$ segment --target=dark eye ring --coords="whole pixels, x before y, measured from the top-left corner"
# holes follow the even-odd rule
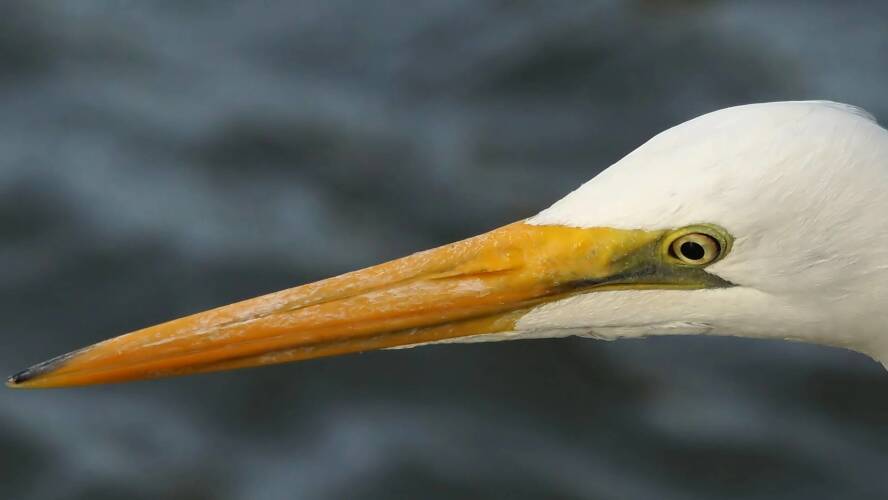
[[[688,233],[674,240],[671,245],[672,254],[683,263],[693,265],[704,265],[716,260],[719,256],[721,250],[719,242],[711,236],[701,233]]]

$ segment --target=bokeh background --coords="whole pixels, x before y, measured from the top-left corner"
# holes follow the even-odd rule
[[[724,106],[756,101],[823,98],[858,104],[888,119],[888,2],[873,1],[468,1],[80,1],[4,1],[0,25],[0,370],[8,373],[61,352],[167,319],[339,273],[472,235],[537,212],[665,127]],[[610,343],[575,339],[450,346],[365,354],[255,370],[125,385],[45,392],[0,391],[0,497],[7,499],[541,499],[888,499],[888,373],[863,355],[815,346],[764,341],[675,337]]]

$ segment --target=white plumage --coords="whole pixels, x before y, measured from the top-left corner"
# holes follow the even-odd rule
[[[888,133],[865,110],[831,101],[758,103],[716,111],[666,130],[528,222],[532,224],[581,227],[666,228],[705,222],[720,224],[736,237],[733,250],[725,259],[710,266],[707,271],[739,285],[732,288],[685,291],[665,290],[635,290],[586,294],[541,306],[520,321],[518,327],[529,335],[566,328],[586,329],[591,335],[607,338],[677,333],[702,333],[802,340],[853,349],[888,363]]]

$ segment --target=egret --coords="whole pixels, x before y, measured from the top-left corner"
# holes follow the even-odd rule
[[[867,111],[825,100],[752,104],[711,112],[662,132],[538,215],[466,240],[332,278],[203,312],[126,334],[43,362],[8,378],[10,387],[35,388],[96,384],[266,365],[377,349],[412,347],[431,343],[488,341],[577,335],[608,340],[659,335],[694,334],[786,339],[824,344],[859,351],[883,363],[888,362],[888,150],[888,134]]]

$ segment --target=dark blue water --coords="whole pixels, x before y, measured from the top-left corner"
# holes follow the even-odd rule
[[[851,2],[601,1],[319,1],[309,2],[6,2],[0,20],[0,369],[4,373],[107,337],[202,309],[328,276],[484,231],[535,213],[661,129],[712,109],[751,101],[824,98],[857,104],[888,120],[888,4],[879,0]],[[609,343],[577,339],[449,346],[366,354],[249,371],[71,391],[0,392],[0,497],[11,499],[454,499],[888,499],[888,372],[862,355],[817,346],[736,339],[663,338]]]

